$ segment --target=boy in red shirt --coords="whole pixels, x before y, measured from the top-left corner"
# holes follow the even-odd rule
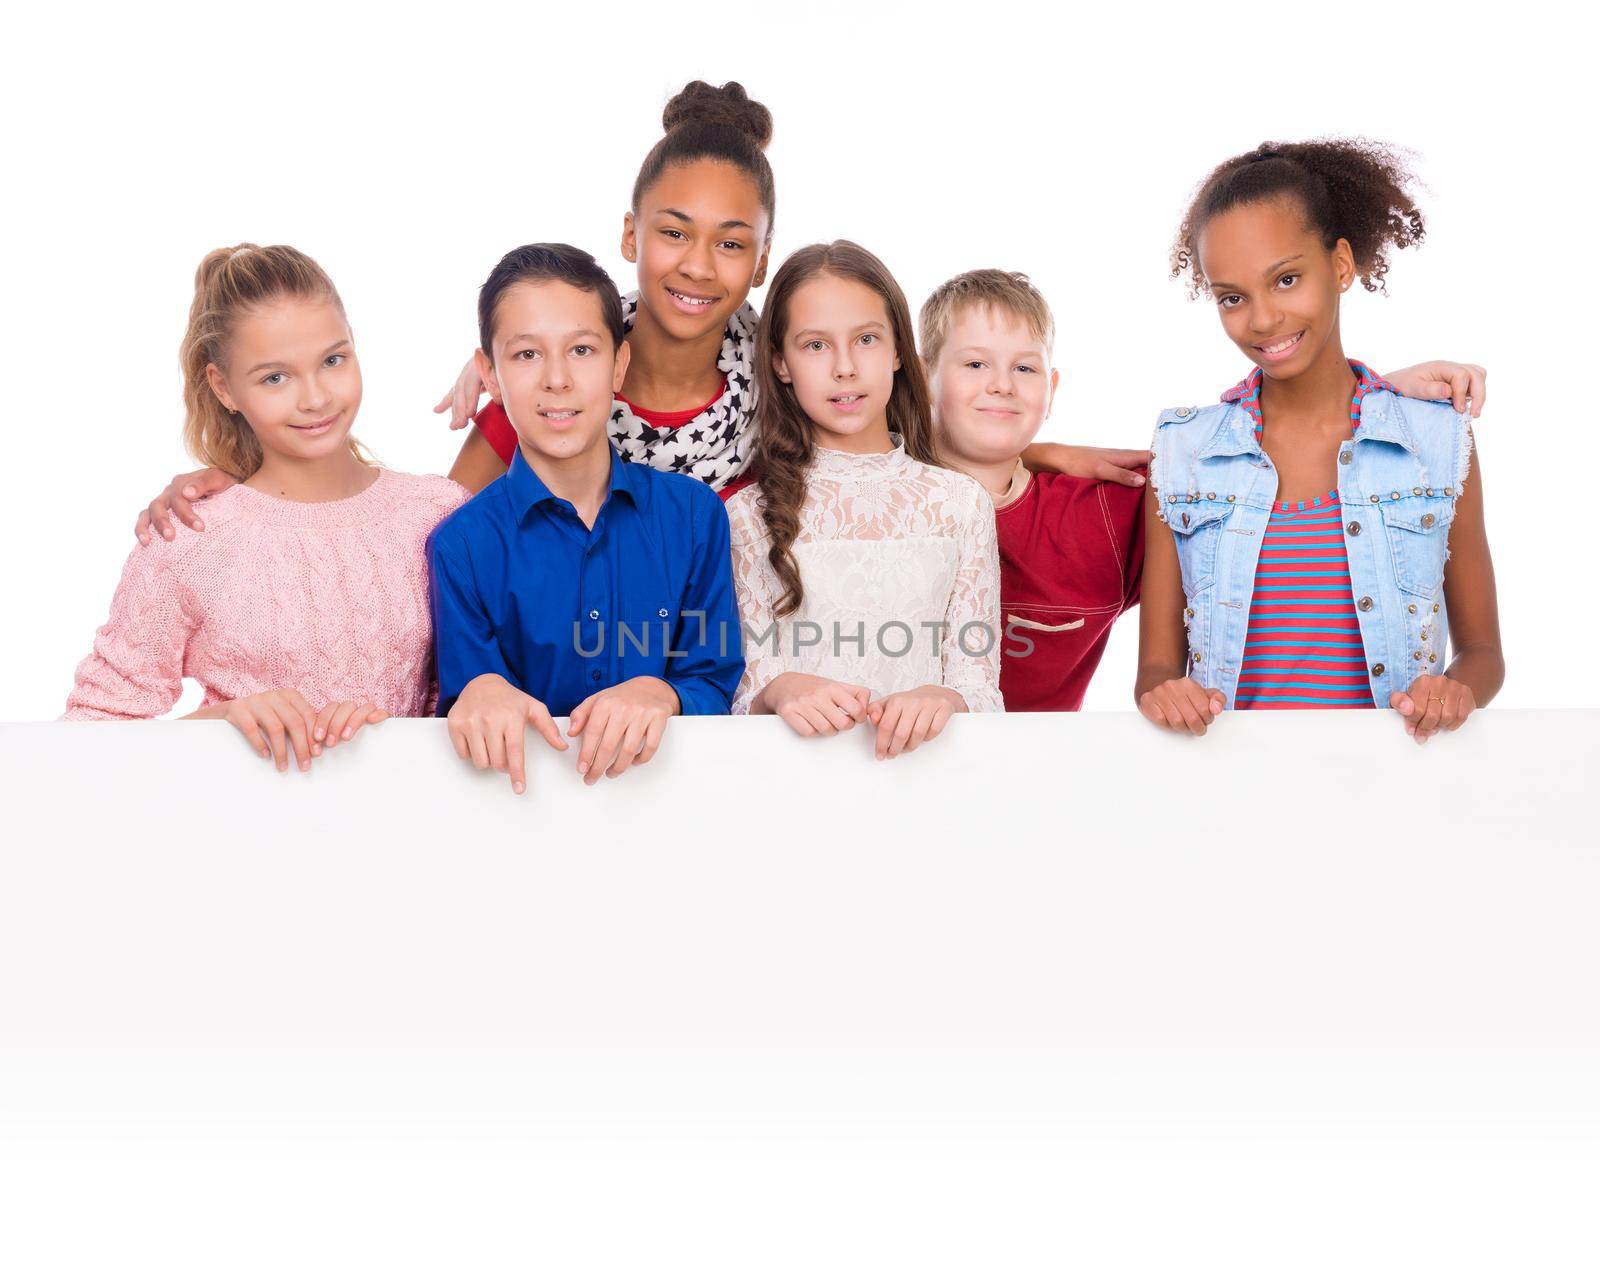
[[[1106,646],[1114,620],[1138,602],[1144,545],[1141,508],[1142,488],[1025,469],[1020,457],[1048,415],[1059,376],[1051,365],[1054,322],[1042,294],[1021,274],[985,268],[960,275],[937,288],[922,307],[918,335],[933,394],[935,424],[943,461],[977,479],[994,497],[1001,566],[1002,648],[1001,690],[1007,712],[1078,710]]]

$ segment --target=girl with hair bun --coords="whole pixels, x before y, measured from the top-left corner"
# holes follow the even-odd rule
[[[1392,252],[1421,244],[1426,223],[1410,192],[1415,180],[1403,153],[1373,142],[1336,139],[1262,146],[1219,165],[1204,182],[1183,221],[1172,255],[1172,273],[1215,302],[1225,332],[1255,369],[1212,407],[1165,410],[1157,423],[1148,509],[1137,705],[1153,723],[1199,735],[1224,709],[1393,708],[1419,744],[1440,730],[1454,730],[1498,692],[1504,677],[1493,571],[1468,418],[1443,404],[1409,399],[1344,351],[1341,296],[1358,280],[1368,291],[1384,291]]]
[[[696,80],[673,97],[662,112],[663,134],[641,164],[623,220],[621,254],[637,268],[637,290],[623,297],[631,360],[610,421],[610,439],[625,459],[701,479],[726,497],[751,480],[749,468],[756,441],[756,378],[753,361],[757,313],[749,302],[750,291],[765,282],[775,217],[775,181],[765,151],[773,132],[772,114],[736,81],[717,86]],[[475,361],[469,358],[454,388],[435,406],[435,413],[450,412],[452,429],[474,424],[449,474],[474,493],[506,471],[517,440],[503,409],[492,401],[476,409],[484,389]],[[1145,452],[1043,443],[1031,446],[1028,464],[1081,477],[1140,484]],[[172,516],[194,528],[199,522],[191,503],[233,483],[228,473],[214,469],[179,475],[140,515],[136,531],[143,542],[153,530],[170,536]]]
[[[696,477],[724,494],[740,486],[753,443],[755,309],[747,302],[750,291],[765,281],[775,213],[775,179],[764,151],[772,136],[772,114],[734,81],[718,87],[695,80],[670,100],[663,111],[663,135],[640,166],[623,223],[621,253],[637,270],[638,289],[623,298],[630,357],[626,378],[615,400],[608,434],[624,459]],[[505,470],[517,440],[503,410],[491,402],[473,418],[475,425],[451,473],[470,488],[481,488]],[[483,388],[475,365],[470,361],[452,393],[438,404],[436,412],[452,409],[452,427],[463,425]]]
[[[238,482],[207,502],[208,531],[181,531],[136,547],[125,565],[107,620],[77,671],[66,720],[152,718],[173,708],[186,676],[200,681],[206,696],[191,718],[226,719],[283,771],[291,749],[301,771],[326,749],[389,716],[426,714],[432,675],[425,537],[467,494],[442,477],[401,475],[370,462],[350,434],[362,397],[362,377],[341,299],[327,275],[313,260],[291,247],[242,245],[209,253],[198,268],[189,321],[181,349],[186,444],[193,456]]]

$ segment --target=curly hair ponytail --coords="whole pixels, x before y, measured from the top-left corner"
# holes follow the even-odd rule
[[[1283,197],[1296,198],[1303,208],[1309,223],[1329,249],[1341,238],[1349,242],[1358,275],[1367,290],[1383,293],[1392,251],[1420,245],[1425,233],[1425,218],[1409,192],[1417,183],[1407,151],[1363,138],[1328,138],[1304,142],[1266,143],[1222,163],[1204,180],[1186,213],[1171,252],[1171,277],[1187,274],[1192,296],[1208,288],[1198,258],[1198,240],[1209,220],[1235,207]]]

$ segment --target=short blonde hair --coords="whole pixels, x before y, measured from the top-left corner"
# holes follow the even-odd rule
[[[1011,314],[1023,321],[1034,336],[1041,340],[1048,351],[1053,351],[1054,325],[1053,316],[1042,294],[1023,273],[991,269],[977,269],[960,274],[937,287],[922,306],[919,317],[919,334],[921,353],[930,366],[937,363],[951,328],[960,313],[975,306]]]

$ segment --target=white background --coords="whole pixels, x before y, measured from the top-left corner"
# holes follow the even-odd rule
[[[1225,1265],[1230,1269],[1593,1269],[1600,1260],[1599,850],[1593,841],[1588,776],[1600,761],[1596,711],[1500,711],[1422,748],[1381,712],[1231,714],[1203,743],[1154,729],[1136,715],[964,716],[912,758],[874,764],[866,732],[808,743],[775,718],[675,719],[657,760],[617,782],[584,787],[572,752],[530,751],[528,796],[455,760],[440,720],[393,720],[293,775],[253,760],[226,723],[0,724],[0,770],[30,773],[7,794],[0,871],[0,1262],[9,1269],[282,1266],[972,1267]],[[1249,814],[1222,810],[1218,790],[1250,773]],[[1337,789],[1338,813],[1304,813]]]
[[[594,251],[626,290],[633,282],[616,246],[632,183],[668,96],[690,78],[739,79],[775,114],[776,259],[805,242],[848,235],[882,255],[915,305],[946,275],[983,264],[1027,270],[1054,303],[1063,386],[1045,438],[1144,446],[1160,407],[1212,400],[1245,369],[1209,307],[1166,276],[1166,251],[1189,192],[1216,162],[1262,140],[1363,133],[1419,151],[1430,227],[1424,248],[1396,260],[1387,300],[1353,292],[1345,308],[1346,349],[1382,371],[1441,354],[1489,365],[1490,407],[1478,430],[1509,671],[1501,705],[1600,704],[1592,677],[1574,678],[1568,649],[1584,646],[1598,611],[1593,589],[1575,577],[1593,467],[1593,251],[1587,244],[1596,195],[1589,111],[1591,20],[1519,3],[1480,18],[1459,6],[1094,6],[1046,11],[1000,5],[475,5],[352,7],[284,3],[29,7],[9,16],[3,77],[5,298],[0,314],[7,419],[8,525],[4,550],[6,717],[53,718],[110,600],[138,508],[189,462],[181,452],[177,352],[197,263],[207,249],[244,240],[294,243],[324,263],[347,300],[367,384],[357,432],[390,466],[446,471],[459,442],[429,411],[474,345],[474,289],[505,249],[529,240],[567,240]],[[1088,700],[1091,708],[1129,708],[1136,621],[1123,621]]]

